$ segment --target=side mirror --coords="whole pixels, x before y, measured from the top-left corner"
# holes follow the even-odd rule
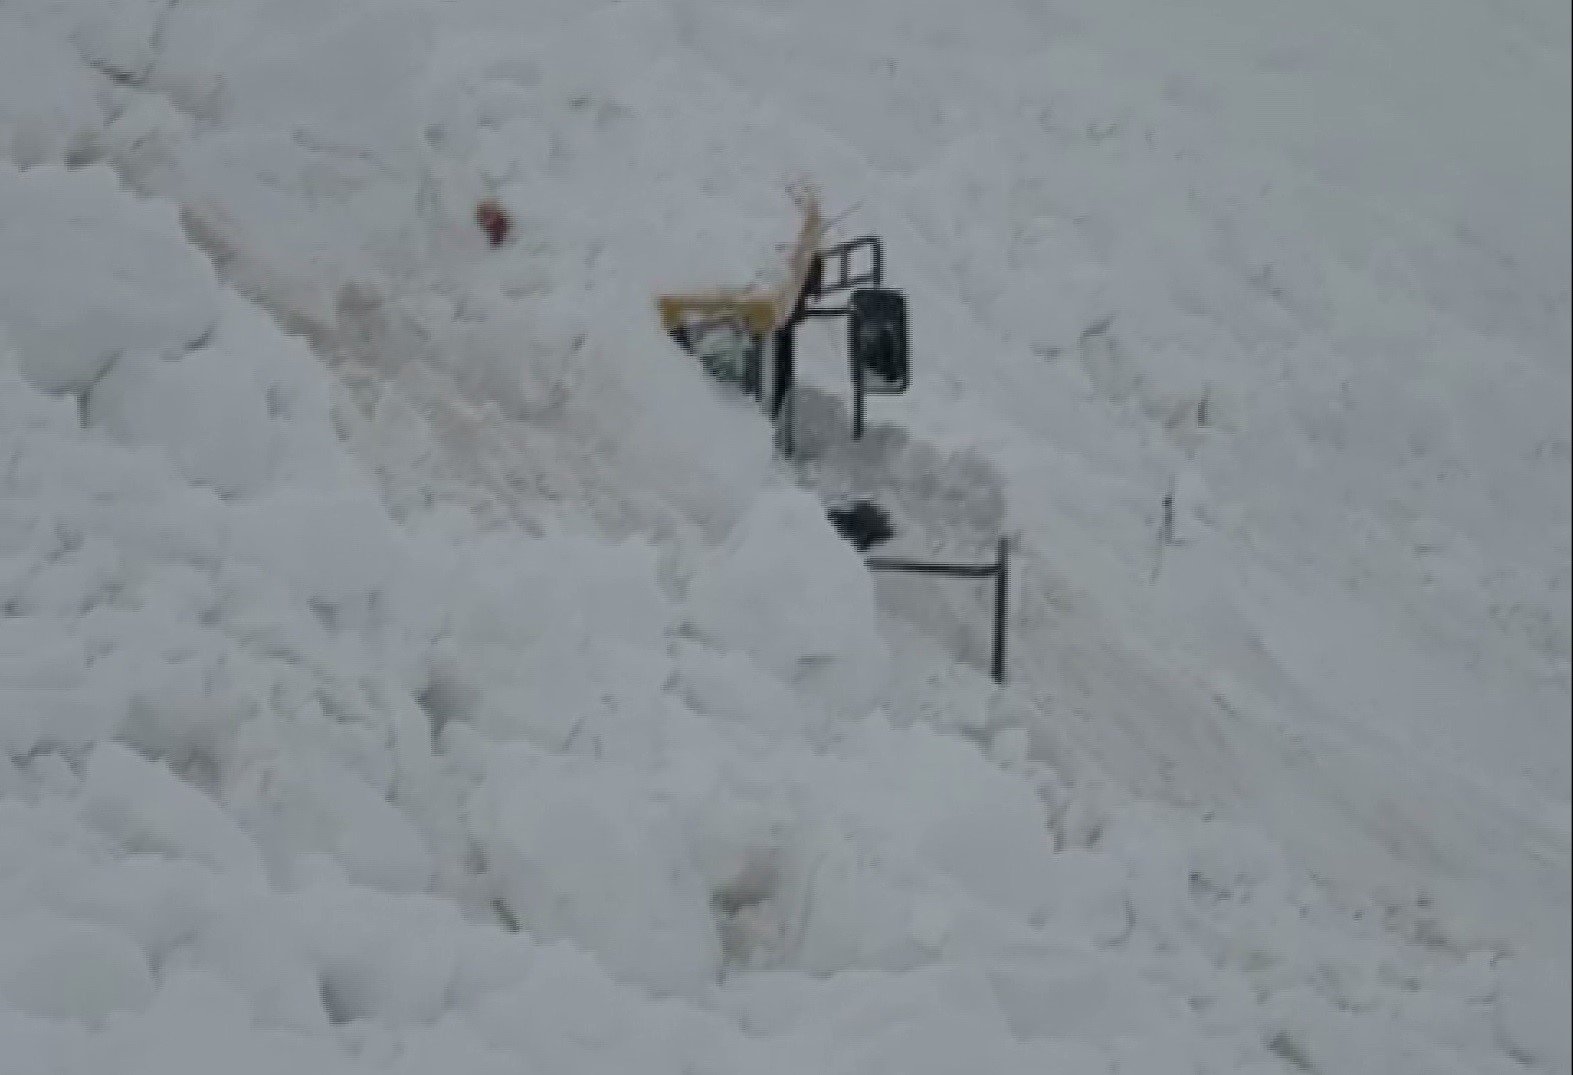
[[[854,377],[868,393],[890,395],[905,393],[910,383],[907,312],[904,294],[899,291],[880,288],[865,288],[852,291],[848,307],[849,353]]]

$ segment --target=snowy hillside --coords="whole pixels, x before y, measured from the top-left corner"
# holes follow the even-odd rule
[[[853,0],[0,0],[0,1069],[9,1074],[353,1073],[1521,1075],[1570,1071],[1570,557],[1569,8],[1553,1]],[[676,285],[745,282],[796,226],[784,185],[809,176],[844,238],[875,231],[913,311],[914,389],[872,404],[869,436],[850,442],[839,325],[803,331],[799,458],[775,459],[764,417],[710,383],[659,329],[650,295]],[[987,679],[987,595],[966,582],[871,575],[823,517],[826,499],[872,495],[896,517],[895,552],[970,558],[1015,540],[1010,683]],[[490,248],[473,215],[491,197],[513,214],[510,240]]]

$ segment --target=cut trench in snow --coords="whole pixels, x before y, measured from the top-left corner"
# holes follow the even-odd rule
[[[1008,513],[1000,476],[977,450],[946,451],[899,426],[875,420],[868,423],[861,441],[849,437],[849,410],[840,398],[811,385],[798,385],[795,404],[796,452],[788,464],[800,483],[816,492],[828,505],[868,499],[888,513],[895,533],[889,545],[880,545],[877,555],[992,564],[998,539],[1005,536]],[[985,582],[877,574],[876,587],[885,610],[916,626],[939,642],[956,661],[988,672],[993,618],[992,589]]]
[[[1212,817],[1264,820],[1358,908],[1374,891],[1380,900],[1403,904],[1430,873],[1448,873],[1455,848],[1428,835],[1435,817],[1451,811],[1461,844],[1492,845],[1490,830],[1528,825],[1554,862],[1557,835],[1530,817],[1512,817],[1485,797],[1444,803],[1420,766],[1415,773],[1346,784],[1344,774],[1370,768],[1369,758],[1397,749],[1329,711],[1315,725],[1291,727],[1246,684],[1218,683],[1168,663],[1172,658],[1121,638],[1051,555],[1017,534],[1009,686],[1001,697],[942,672],[893,688],[913,716],[972,738],[985,748],[1019,727],[1026,732],[1026,758],[1054,773],[1045,794],[1058,841],[1097,841],[1099,822],[1076,817],[1075,800],[1109,778],[1143,796]],[[889,549],[920,558],[985,559],[990,542],[1011,524],[1004,476],[975,447],[946,452],[896,424],[872,419],[861,442],[850,439],[848,406],[836,393],[800,383],[795,408],[797,451],[790,464],[799,481],[831,504],[866,497],[889,511],[897,534]],[[877,589],[890,634],[919,653],[930,647],[980,674],[986,669],[991,609],[987,587],[948,580],[878,578]],[[1447,902],[1447,911],[1426,918],[1437,943],[1456,952],[1508,943],[1490,927],[1483,893],[1462,892]],[[1304,695],[1265,652],[1260,672],[1281,696]],[[1186,572],[1185,547],[1176,545],[1171,571]],[[1513,868],[1544,874],[1533,858]],[[1347,834],[1338,842],[1323,839],[1330,830]],[[1393,925],[1408,940],[1419,934]]]

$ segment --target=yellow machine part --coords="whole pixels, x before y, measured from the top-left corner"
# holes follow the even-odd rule
[[[695,321],[733,320],[751,333],[761,337],[782,327],[792,315],[805,285],[825,226],[816,200],[811,194],[797,199],[803,213],[803,221],[789,258],[786,274],[775,288],[720,289],[704,292],[658,294],[656,300],[663,326],[672,333]]]

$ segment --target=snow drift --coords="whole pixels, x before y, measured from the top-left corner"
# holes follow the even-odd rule
[[[9,1072],[487,1072],[1564,1072],[1568,1070],[1568,12],[1553,5],[1096,5],[804,3],[132,3],[0,1],[0,1032]],[[836,341],[805,333],[802,461],[778,464],[761,416],[712,387],[660,334],[648,307],[656,288],[744,280],[793,226],[782,184],[808,165],[851,229],[880,231],[913,306],[918,380],[910,397],[878,403],[866,442],[848,444]],[[871,579],[823,517],[819,494],[877,496],[913,553],[966,554],[1011,531],[1021,552],[1011,685],[998,691],[981,671],[984,595],[929,580]],[[513,236],[494,251],[472,217],[488,196],[515,215]]]

